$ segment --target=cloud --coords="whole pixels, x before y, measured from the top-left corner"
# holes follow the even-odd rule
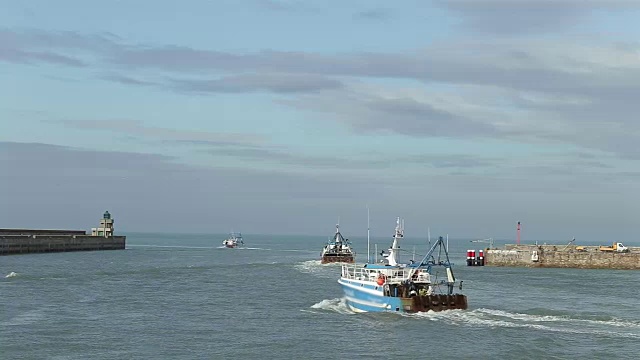
[[[88,64],[76,56],[71,56],[66,53],[77,50],[96,52],[107,50],[117,45],[113,41],[119,40],[114,34],[84,35],[74,32],[63,32],[27,31],[15,31],[0,28],[0,61],[29,64],[38,63],[46,63],[76,67],[83,67]],[[65,55],[59,54],[64,51]]]
[[[493,157],[452,152],[444,154],[437,154],[421,151],[410,152],[401,156],[382,151],[359,153],[355,152],[333,156],[306,154],[298,150],[271,146],[257,146],[251,147],[222,144],[202,144],[207,146],[199,151],[210,154],[214,159],[227,158],[250,167],[267,166],[271,168],[281,168],[309,173],[331,173],[349,177],[358,174],[368,174],[375,177],[379,183],[388,185],[400,182],[408,186],[415,186],[420,181],[412,178],[440,178],[463,177],[462,182],[474,179],[475,185],[466,184],[464,188],[479,191],[495,189],[495,184],[510,181],[519,183],[522,188],[550,191],[547,184],[543,185],[529,179],[545,178],[549,182],[558,182],[562,185],[554,191],[584,191],[584,183],[596,186],[607,184],[624,183],[631,172],[601,156],[581,152],[575,153],[542,153],[528,156],[522,159],[514,158],[507,154]],[[573,181],[577,177],[591,179],[579,185],[573,184],[567,185],[567,181]],[[405,179],[398,179],[396,173],[413,174]],[[445,186],[446,179],[441,186]]]
[[[434,168],[443,169],[459,169],[466,170],[474,168],[479,168],[482,170],[489,168],[496,168],[502,159],[495,158],[489,158],[463,154],[454,154],[438,155],[431,154],[427,155],[410,156],[405,160],[417,164],[422,164],[429,165]],[[402,158],[396,161],[402,161]]]
[[[259,135],[239,133],[216,133],[197,131],[190,131],[156,127],[152,127],[144,126],[142,121],[127,120],[49,120],[48,122],[61,125],[66,127],[87,130],[92,130],[109,131],[131,135],[157,139],[170,142],[222,144],[250,145],[259,144],[267,140]]]
[[[552,33],[562,29],[570,28],[578,24],[595,10],[606,10],[613,11],[636,10],[640,9],[640,2],[632,0],[500,0],[435,0],[437,4],[459,15],[463,18],[465,26],[472,30],[504,35],[528,33]]]
[[[16,49],[8,49],[0,49],[0,61],[10,62],[14,63],[31,64],[40,62],[61,65],[77,67],[81,67],[86,66],[84,62],[78,59],[51,52],[23,51]]]
[[[56,169],[61,169],[65,176],[69,177],[81,175],[85,172],[88,174],[92,172],[108,174],[106,176],[113,176],[115,171],[120,171],[119,176],[125,173],[129,175],[141,174],[139,171],[144,164],[152,164],[165,163],[164,168],[168,170],[178,170],[182,166],[175,164],[171,164],[172,157],[162,155],[120,152],[111,152],[107,154],[103,152],[41,143],[26,143],[0,142],[0,148],[4,154],[9,154],[5,157],[2,157],[3,165],[18,172],[10,176],[22,177],[28,175],[36,175],[39,171],[43,174],[56,173]]]
[[[336,92],[327,94],[312,95],[285,100],[280,100],[281,103],[289,105],[299,109],[307,109],[322,112],[329,112],[358,132],[388,132],[420,137],[470,137],[486,136],[496,134],[497,130],[490,125],[479,123],[444,109],[438,108],[428,102],[418,100],[414,98],[404,97],[397,98],[380,96],[376,94],[351,92]]]
[[[304,155],[285,149],[276,150],[270,147],[247,147],[225,146],[218,146],[203,151],[215,157],[229,157],[236,160],[240,159],[262,164],[267,163],[283,165],[288,165],[304,169],[308,169],[312,168],[316,170],[320,169],[324,170],[331,169],[337,170],[342,169],[346,169],[351,170],[357,168],[374,168],[376,163],[363,160],[351,160],[341,157]]]
[[[0,190],[12,189],[2,193],[3,203],[10,205],[0,208],[3,223],[18,227],[54,227],[91,228],[106,208],[115,215],[118,229],[157,231],[226,232],[230,227],[241,228],[245,232],[307,233],[311,230],[320,233],[326,224],[317,221],[336,214],[327,208],[319,209],[317,205],[331,202],[335,206],[349,207],[358,198],[357,207],[364,212],[364,204],[358,202],[375,189],[372,181],[362,182],[355,178],[336,178],[331,174],[313,175],[246,168],[216,167],[196,167],[175,163],[173,158],[160,155],[125,152],[105,152],[44,144],[0,142],[0,167],[5,170],[0,173]],[[314,220],[305,222],[300,214],[303,209]],[[289,222],[295,217],[296,223]]]
[[[85,34],[74,31],[43,31],[35,29],[31,29],[18,31],[5,28],[0,30],[0,44],[9,47],[21,47],[19,46],[42,48],[77,49],[91,49],[95,51],[102,50],[111,50],[119,44],[123,40],[113,33],[105,32],[97,34]]]
[[[443,229],[455,229],[456,236],[472,236],[479,228],[488,227],[494,233],[504,226],[504,220],[526,212],[529,223],[548,224],[562,212],[562,223],[584,221],[585,213],[575,209],[589,208],[588,216],[602,216],[597,229],[589,227],[581,237],[596,237],[603,227],[615,228],[618,232],[633,223],[639,201],[628,194],[637,194],[637,170],[618,175],[616,171],[584,173],[584,169],[569,168],[563,173],[553,175],[566,164],[557,161],[558,167],[539,168],[534,164],[520,167],[520,172],[506,171],[449,174],[429,171],[416,172],[416,166],[404,166],[398,170],[370,172],[353,169],[343,172],[328,168],[318,172],[303,172],[282,168],[263,170],[259,167],[218,167],[214,161],[208,168],[179,164],[171,157],[153,154],[96,151],[56,145],[0,142],[0,186],[3,202],[9,206],[0,207],[0,218],[11,227],[75,228],[89,229],[106,209],[116,217],[116,231],[159,231],[212,233],[225,232],[231,227],[247,233],[324,234],[338,215],[356,233],[363,234],[366,224],[365,208],[368,203],[372,207],[373,233],[384,233],[394,217],[405,214],[416,234],[425,219]],[[500,159],[478,159],[468,155],[428,155],[408,157],[417,164],[429,162],[445,170],[460,167],[495,165]],[[519,210],[514,213],[513,200],[516,196]],[[547,208],[542,212],[532,211],[530,207]],[[260,157],[258,151],[243,155]],[[583,181],[575,182],[581,175],[586,175]],[[545,234],[554,239],[557,233]],[[286,153],[280,160],[288,161]]]
[[[223,77],[213,80],[172,80],[170,86],[180,91],[207,93],[237,93],[259,91],[268,91],[276,93],[297,93],[312,92],[329,89],[335,89],[340,88],[344,85],[339,81],[323,76],[311,74],[286,74],[288,73],[274,74],[267,73],[257,74],[243,74]]]
[[[206,145],[213,145],[201,151],[209,154],[217,158],[222,157],[229,157],[235,161],[242,160],[248,161],[253,165],[269,163],[276,165],[285,165],[292,169],[296,168],[300,170],[312,172],[325,171],[339,172],[345,174],[352,174],[356,171],[365,170],[374,172],[378,170],[400,170],[407,167],[425,169],[429,168],[439,170],[450,171],[454,169],[461,170],[467,170],[473,168],[493,168],[499,163],[501,159],[489,158],[460,154],[409,154],[399,157],[383,153],[365,153],[359,154],[354,152],[340,156],[321,156],[309,154],[304,154],[298,151],[281,147],[265,146],[246,147],[223,144],[202,144]],[[384,177],[380,177],[381,182]]]
[[[638,134],[638,124],[633,119],[638,110],[638,103],[632,100],[639,96],[640,68],[637,61],[639,47],[635,44],[586,45],[546,41],[533,41],[522,43],[506,40],[495,40],[487,42],[436,44],[420,52],[400,54],[353,54],[331,55],[268,51],[241,55],[205,51],[193,53],[176,48],[171,51],[169,69],[210,68],[217,71],[234,72],[250,72],[255,75],[231,75],[214,81],[178,82],[183,88],[204,91],[266,91],[294,94],[324,89],[343,90],[315,98],[297,97],[278,101],[302,108],[316,109],[335,114],[354,129],[374,131],[382,130],[417,136],[459,136],[516,135],[536,140],[565,141],[587,147],[616,152],[622,156],[637,157],[640,150],[634,146],[632,138]],[[350,89],[344,89],[345,78],[354,79],[396,78],[423,82],[426,87],[444,84],[461,88],[475,87],[475,91],[468,93],[474,98],[462,98],[455,104],[440,105],[399,96],[382,98],[356,94]],[[164,68],[162,50],[143,50],[144,56],[136,58],[139,65],[152,58],[151,66]],[[459,111],[470,105],[480,110],[484,117]],[[284,74],[275,84],[274,78],[258,74],[274,73]],[[496,94],[494,99],[477,101],[489,93]],[[603,126],[608,128],[604,133],[600,130]],[[119,60],[127,63],[127,56]],[[572,136],[577,130],[580,136]]]
[[[122,84],[127,85],[141,85],[146,86],[155,85],[159,85],[158,83],[154,82],[147,81],[141,80],[128,76],[117,74],[109,74],[101,76],[102,79]]]
[[[633,140],[640,135],[640,124],[634,120],[639,111],[640,83],[639,45],[635,43],[619,44],[591,38],[589,43],[572,39],[541,40],[521,39],[460,40],[431,44],[425,48],[403,53],[360,53],[324,54],[307,52],[261,51],[250,53],[234,53],[177,46],[159,46],[144,44],[128,44],[112,34],[86,35],[71,32],[3,31],[0,35],[11,40],[4,42],[24,52],[73,50],[93,58],[113,73],[105,78],[124,84],[162,86],[176,91],[207,93],[264,91],[284,96],[275,101],[299,108],[327,113],[356,131],[371,132],[388,132],[416,136],[511,138],[532,143],[558,142],[617,153],[620,157],[639,158],[640,151]],[[363,88],[378,80],[390,78],[420,85],[409,95],[380,94]],[[188,78],[204,71],[220,74],[218,78],[207,80]],[[488,6],[498,2],[455,2],[457,7]],[[128,75],[131,70],[143,69],[147,75],[144,80]],[[605,6],[599,2],[589,2],[590,6]],[[577,5],[562,1],[568,9]],[[34,57],[20,61],[43,61]],[[390,91],[402,88],[387,86]]]
[[[234,163],[251,167],[284,168],[305,173],[316,173],[330,170],[352,175],[355,170],[366,170],[372,173],[382,169],[398,169],[407,166],[424,169],[429,168],[450,171],[454,169],[467,169],[485,167],[493,167],[500,160],[459,154],[443,155],[409,154],[399,157],[383,153],[359,153],[352,152],[338,156],[320,156],[313,154],[305,154],[299,150],[268,143],[263,137],[246,134],[238,134],[197,132],[145,126],[142,122],[130,120],[47,120],[47,122],[61,125],[65,127],[86,130],[107,131],[157,140],[169,144],[185,144],[197,146],[196,151],[209,154],[217,159],[224,158],[231,159]]]
[[[241,54],[174,46],[129,45],[112,36],[84,36],[74,33],[27,32],[20,40],[21,46],[27,49],[57,49],[74,48],[92,51],[106,62],[112,64],[188,73],[193,71],[212,70],[231,73],[229,81],[259,82],[261,76],[268,80],[287,75],[299,82],[300,77],[335,76],[370,78],[393,78],[464,85],[469,84],[509,88],[515,90],[564,93],[580,93],[596,86],[603,86],[608,89],[620,86],[627,88],[636,83],[640,68],[638,61],[639,44],[610,44],[595,42],[586,46],[570,38],[565,41],[517,41],[513,40],[463,41],[435,43],[424,49],[402,53],[359,53],[327,54],[279,51],[263,51]],[[40,39],[53,39],[50,43]]]
[[[639,90],[636,85],[640,79],[640,68],[637,63],[638,45],[583,45],[558,42],[529,42],[525,44],[513,41],[496,40],[488,42],[461,42],[449,44],[434,44],[429,48],[418,52],[399,54],[364,53],[329,55],[309,53],[265,51],[251,54],[235,54],[173,47],[169,48],[132,48],[111,54],[109,60],[120,65],[159,69],[181,73],[207,69],[231,73],[215,80],[173,79],[167,86],[184,90],[194,90],[202,92],[226,92],[267,91],[293,94],[344,87],[345,79],[360,79],[394,78],[424,82],[425,86],[439,85],[484,87],[483,93],[503,89],[509,104],[502,104],[501,108],[513,107],[518,111],[551,111],[565,118],[617,114],[615,121],[629,122],[636,110],[635,102],[627,100],[637,98]],[[545,97],[551,101],[536,101]]]

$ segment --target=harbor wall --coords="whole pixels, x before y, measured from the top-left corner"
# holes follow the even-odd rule
[[[586,247],[586,249],[578,251],[573,247],[565,248],[562,246],[544,245],[540,246],[530,245],[508,245],[503,249],[485,249],[485,266],[537,267],[564,268],[605,269],[640,269],[640,248],[631,248],[629,252],[625,253],[600,251],[595,247]]]
[[[48,229],[44,230],[20,229],[0,229],[0,235],[29,235],[27,236],[36,235],[63,235],[67,236],[78,235],[87,235],[85,231],[81,230],[57,230]]]
[[[24,254],[35,253],[58,252],[83,251],[108,250],[118,250],[125,249],[126,243],[126,236],[114,236],[110,237],[94,236],[88,235],[83,232],[82,235],[70,234],[53,234],[40,231],[36,234],[26,235],[2,235],[2,231],[0,231],[0,255]]]

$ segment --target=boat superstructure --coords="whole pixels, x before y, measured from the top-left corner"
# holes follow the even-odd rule
[[[230,236],[222,242],[225,247],[228,248],[236,248],[244,245],[243,238],[241,233],[236,233],[232,232],[228,235]]]
[[[349,240],[343,237],[339,230],[339,223],[336,226],[336,231],[333,237],[327,243],[324,247],[321,253],[321,262],[322,264],[338,262],[349,263],[354,263],[355,259],[355,253]]]
[[[341,277],[338,281],[342,287],[346,298],[346,303],[355,312],[377,312],[381,311],[402,312],[440,311],[454,309],[467,309],[466,295],[454,293],[456,280],[453,274],[446,244],[442,236],[435,242],[420,262],[399,263],[399,256],[400,249],[399,243],[404,236],[404,228],[401,224],[400,218],[397,218],[395,232],[392,245],[379,263],[369,263],[362,265],[343,265]],[[459,289],[463,288],[460,280]]]

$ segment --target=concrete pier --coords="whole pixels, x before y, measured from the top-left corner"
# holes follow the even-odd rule
[[[630,252],[606,252],[598,250],[598,246],[568,247],[561,245],[506,245],[504,249],[485,249],[485,266],[537,267],[564,268],[603,269],[640,269],[640,248],[630,248]]]
[[[22,254],[52,252],[84,251],[105,250],[114,250],[125,249],[126,240],[126,236],[115,236],[107,238],[88,235],[45,235],[46,231],[37,230],[44,233],[40,235],[25,235],[21,236],[11,235],[0,235],[0,255]],[[1,234],[6,229],[0,229]]]
[[[107,250],[118,250],[125,249],[126,243],[126,236],[117,236],[113,235],[113,220],[108,212],[106,212],[100,222],[100,227],[92,229],[92,234],[88,234],[84,231],[80,230],[52,230],[30,229],[0,229],[0,255],[24,254],[54,252],[84,251]]]

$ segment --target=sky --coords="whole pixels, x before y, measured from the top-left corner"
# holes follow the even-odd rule
[[[346,236],[366,235],[368,206],[372,236],[391,237],[397,216],[405,219],[407,237],[448,234],[453,238],[516,238],[516,221],[522,221],[522,239],[565,242],[572,238],[606,242],[639,240],[634,228],[640,216],[640,24],[640,0],[546,0],[318,1],[272,0],[166,1],[0,0],[0,227],[90,229],[107,209],[114,215],[117,231],[282,234],[331,235],[338,220]]]

